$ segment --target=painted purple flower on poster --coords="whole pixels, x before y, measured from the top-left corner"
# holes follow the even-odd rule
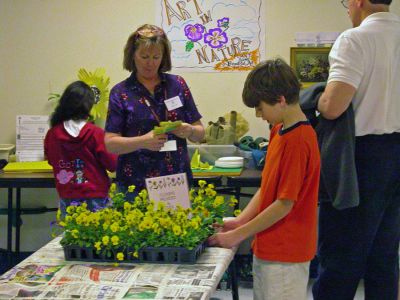
[[[219,19],[218,18],[217,23],[218,27],[223,27],[227,28],[229,24],[229,18],[227,17],[223,17],[225,18]]]
[[[228,39],[226,33],[221,30],[223,29],[217,28],[213,28],[215,29],[210,29],[204,36],[204,42],[213,48],[220,48],[220,47],[228,42]]]
[[[203,38],[204,27],[200,24],[191,25],[193,24],[191,24],[189,24],[185,26],[184,31],[186,36],[190,41],[195,42]]]

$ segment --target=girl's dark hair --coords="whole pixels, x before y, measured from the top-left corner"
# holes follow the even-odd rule
[[[260,63],[249,73],[245,82],[242,94],[242,98],[245,105],[252,108],[257,107],[261,101],[265,102],[268,104],[273,105],[278,102],[279,97],[284,96],[288,104],[293,104],[298,102],[301,85],[293,69],[281,58],[275,58],[277,59],[268,60]]]
[[[87,84],[82,81],[76,81],[67,86],[67,87],[59,100],[58,104],[50,118],[50,126],[53,127],[58,124],[68,120],[77,120],[86,119],[90,116],[90,112],[94,104],[94,94],[91,88]]]
[[[142,45],[149,47],[154,45],[162,47],[162,60],[159,68],[159,72],[166,72],[171,70],[171,46],[168,38],[162,28],[157,26],[148,24],[144,24],[138,28],[135,32],[131,34],[125,46],[124,52],[123,67],[127,70],[131,72],[136,73],[136,68],[134,60],[134,55],[137,49]]]

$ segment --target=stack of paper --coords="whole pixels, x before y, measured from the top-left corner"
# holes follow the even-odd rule
[[[48,116],[42,115],[18,115],[16,119],[16,155],[18,161],[44,161],[44,138],[49,128],[48,121]]]
[[[314,47],[331,46],[335,41],[340,34],[340,32],[296,32],[295,34],[295,38],[296,44],[300,47]]]
[[[35,161],[33,162],[11,162],[6,165],[3,169],[5,173],[13,173],[18,172],[16,173],[23,172],[21,173],[32,172],[52,172],[52,168],[48,163],[47,161]]]

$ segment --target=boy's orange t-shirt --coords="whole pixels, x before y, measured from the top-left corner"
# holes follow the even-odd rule
[[[286,262],[305,262],[310,260],[315,256],[317,245],[317,205],[320,170],[320,155],[315,131],[307,121],[302,121],[287,129],[282,129],[282,124],[277,125],[272,129],[267,153],[265,166],[262,173],[262,179],[260,192],[261,202],[259,213],[278,199],[287,199],[295,202],[293,207],[287,216],[267,229],[257,234],[253,243],[253,252],[256,257],[264,260]]]

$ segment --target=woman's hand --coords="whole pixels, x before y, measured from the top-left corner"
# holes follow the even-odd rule
[[[195,127],[188,123],[182,123],[178,128],[172,131],[170,132],[179,138],[188,139],[192,136],[195,129],[193,128]]]
[[[143,146],[140,148],[147,149],[153,151],[160,151],[160,150],[164,145],[167,140],[167,136],[168,135],[164,134],[155,135],[153,131],[151,131],[144,135],[143,136]]]

